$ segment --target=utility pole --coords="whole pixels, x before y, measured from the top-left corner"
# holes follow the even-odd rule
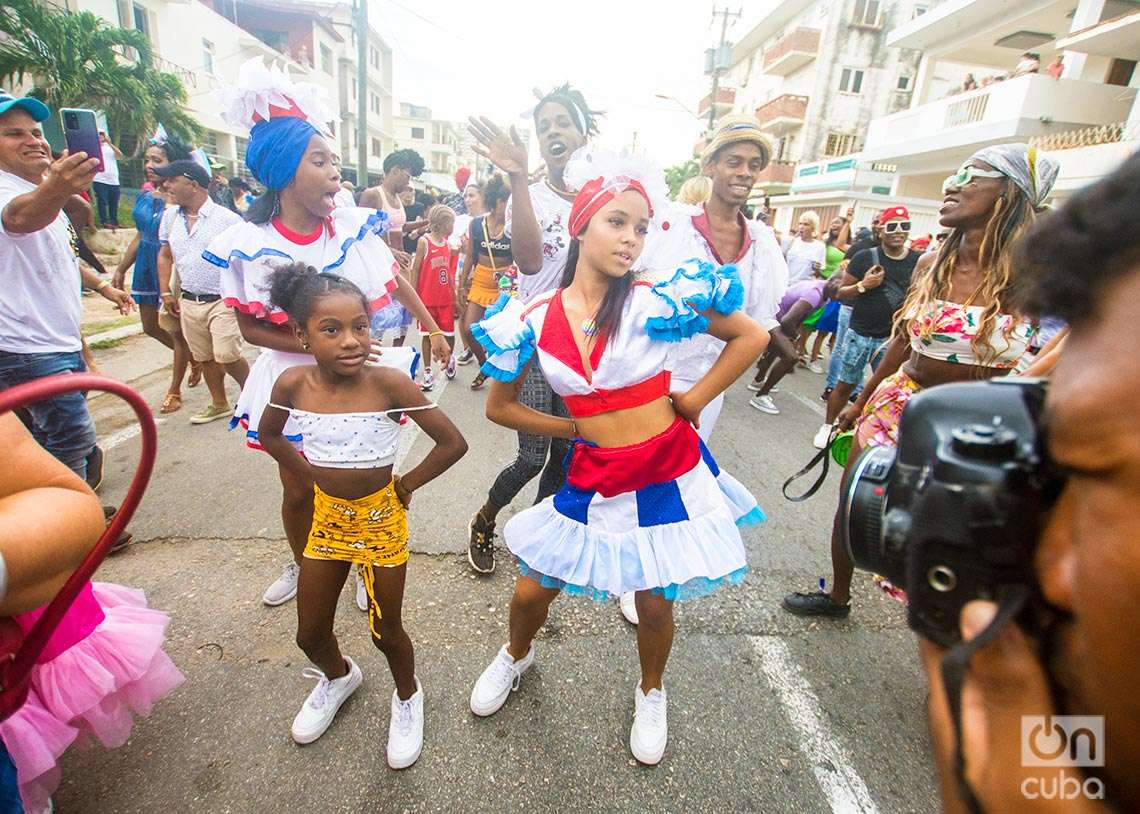
[[[712,88],[710,100],[708,129],[710,134],[714,128],[716,117],[717,94],[719,87],[719,76],[729,67],[730,57],[730,49],[725,48],[728,44],[726,38],[729,19],[739,19],[742,15],[742,9],[732,12],[725,8],[718,11],[714,6],[712,18],[721,17],[721,29],[720,38],[717,48],[713,51],[711,60],[708,65],[708,69],[712,77]]]
[[[368,187],[368,160],[369,152],[368,117],[369,99],[368,80],[369,32],[367,6],[368,0],[354,0],[354,11],[357,51],[357,139],[358,143],[357,164],[357,190],[362,190]]]

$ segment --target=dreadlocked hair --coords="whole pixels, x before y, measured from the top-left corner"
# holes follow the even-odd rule
[[[582,93],[573,87],[567,82],[541,97],[533,112],[536,125],[539,111],[547,104],[553,102],[561,105],[567,109],[576,127],[584,136],[589,137],[597,135],[598,131],[597,118],[605,115],[603,111],[592,110],[588,105]]]
[[[615,338],[620,328],[621,316],[625,301],[632,287],[634,276],[631,270],[622,276],[612,279],[594,318],[600,336],[603,335],[611,339]],[[566,288],[573,282],[580,253],[580,240],[576,237],[571,239],[559,288]]]
[[[1007,183],[1005,190],[995,203],[990,217],[986,224],[979,252],[979,264],[984,270],[982,283],[970,299],[985,304],[977,331],[971,342],[971,349],[980,366],[988,366],[1001,353],[990,340],[1005,306],[1002,302],[1013,300],[1012,291],[1015,285],[1014,250],[1018,241],[1036,219],[1037,211],[1016,184]],[[904,303],[895,314],[892,336],[907,335],[912,320],[931,313],[936,300],[948,300],[963,235],[962,229],[954,228],[942,245],[934,262],[928,270],[913,280]],[[1009,320],[1001,332],[1007,341],[1017,326],[1018,319]],[[927,339],[933,330],[933,323],[926,321],[918,336]]]
[[[315,268],[300,261],[278,267],[269,276],[269,296],[271,305],[284,311],[295,325],[304,327],[321,297],[333,293],[344,293],[359,298],[366,313],[370,313],[368,300],[359,287],[345,277],[325,272],[319,272]]]

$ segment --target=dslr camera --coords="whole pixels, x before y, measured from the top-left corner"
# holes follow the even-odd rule
[[[871,446],[860,455],[843,490],[841,527],[845,545],[856,566],[882,575],[908,593],[908,626],[936,643],[949,647],[960,641],[959,614],[964,604],[979,598],[1001,603],[1016,591],[1038,596],[1032,560],[1044,518],[1063,482],[1046,455],[1042,419],[1047,383],[1033,379],[999,379],[985,382],[946,384],[917,393],[907,405],[900,424],[897,448]]]

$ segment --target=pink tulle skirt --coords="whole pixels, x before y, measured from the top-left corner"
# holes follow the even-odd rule
[[[122,746],[129,737],[134,715],[148,715],[155,702],[180,684],[185,678],[162,649],[169,617],[165,613],[148,608],[142,591],[111,583],[91,583],[91,593],[103,618],[81,639],[33,669],[29,697],[21,709],[0,725],[0,734],[15,765],[22,798],[29,813],[43,811],[59,782],[58,759],[73,742],[82,745],[90,735],[107,747]],[[87,620],[66,618],[60,628],[83,629]],[[72,610],[90,617],[89,604],[79,600]]]

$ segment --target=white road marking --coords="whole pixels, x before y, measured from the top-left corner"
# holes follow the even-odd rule
[[[393,466],[393,471],[398,473],[402,470],[404,461],[421,433],[421,427],[409,417],[408,424],[401,433],[398,450]],[[436,380],[436,385],[428,396],[433,401],[438,404],[447,385],[452,380],[448,379],[442,370]]]
[[[810,410],[820,416],[826,418],[826,409],[818,402],[795,392],[787,393],[806,406]]]
[[[141,425],[134,423],[107,436],[99,441],[99,445],[106,452],[131,439],[139,435],[141,431]],[[164,423],[166,419],[159,418],[155,420],[156,426]]]
[[[780,701],[788,720],[796,732],[800,750],[807,759],[818,784],[833,812],[871,814],[877,814],[878,810],[864,782],[850,763],[850,756],[830,731],[818,700],[783,640],[770,636],[750,636],[750,641],[761,662],[761,670]]]

